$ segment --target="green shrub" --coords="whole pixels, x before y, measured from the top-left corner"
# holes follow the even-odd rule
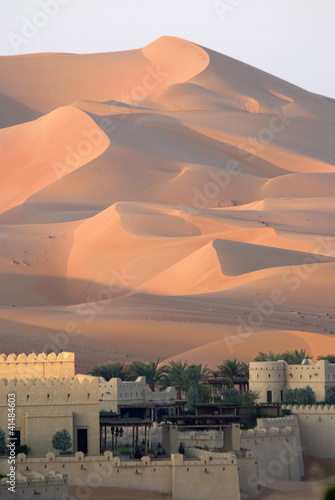
[[[310,386],[306,386],[305,388],[301,388],[289,389],[285,392],[285,399],[289,404],[306,405],[315,404],[316,400],[316,396],[314,392]]]
[[[335,388],[334,386],[332,387],[328,387],[326,388],[325,397],[325,403],[330,405],[335,404]]]
[[[28,455],[31,448],[24,444],[25,445],[20,445],[15,448],[15,452],[17,456],[20,453],[25,453],[23,454]]]
[[[56,432],[52,439],[52,445],[54,449],[60,450],[64,452],[70,448],[71,448],[72,444],[71,437],[69,432],[65,427],[61,430]]]

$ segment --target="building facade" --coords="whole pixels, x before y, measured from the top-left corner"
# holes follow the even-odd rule
[[[52,439],[55,433],[65,427],[69,432],[72,442],[72,452],[81,451],[89,455],[97,455],[99,451],[99,389],[98,378],[84,375],[74,375],[74,353],[61,353],[57,356],[54,352],[48,356],[44,355],[13,355],[0,357],[0,426],[9,438],[8,424],[9,400],[14,409],[15,418],[13,423],[17,445],[28,445],[32,456],[43,455],[52,450]]]
[[[310,386],[315,393],[317,401],[324,401],[325,397],[325,392],[327,387],[335,386],[335,364],[331,364],[326,360],[321,360],[316,363],[310,359],[306,359],[299,365],[288,365],[285,361],[251,362],[249,366],[249,387],[260,394],[259,402],[283,402],[285,398],[285,391],[289,389],[302,388]]]
[[[165,391],[155,392],[146,386],[146,377],[142,376],[133,381],[123,381],[118,378],[113,378],[108,381],[100,377],[99,380],[99,389],[100,411],[107,411],[119,414],[122,418],[126,415],[130,415],[156,420],[160,412],[168,414],[175,414],[177,405],[176,400],[176,392],[174,387],[168,387]]]

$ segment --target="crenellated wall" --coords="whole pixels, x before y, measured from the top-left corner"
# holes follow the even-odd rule
[[[38,354],[32,353],[27,355],[23,353],[18,355],[14,354],[11,354],[7,356],[4,354],[0,354],[0,379],[3,378],[9,379],[14,378],[23,378],[21,377],[32,378],[67,377],[67,376],[74,377],[75,375],[75,357],[74,353],[68,352],[62,352],[58,354],[52,353],[48,354],[42,353]]]
[[[222,500],[222,491],[226,500],[236,500],[240,498],[239,488],[238,463],[236,455],[232,453],[220,454],[212,454],[211,460],[205,451],[202,456],[186,459],[183,455],[175,454],[166,460],[151,460],[147,456],[135,461],[121,462],[119,457],[113,457],[112,452],[105,452],[104,456],[86,457],[81,453],[77,453],[75,457],[56,457],[53,453],[49,453],[43,458],[28,458],[22,454],[18,455],[17,466],[19,470],[25,472],[27,469],[46,473],[50,470],[61,471],[67,470],[69,485],[77,486],[74,494],[79,498],[88,498],[93,494],[95,485],[154,491],[158,493],[173,495],[174,500]],[[4,461],[0,462],[0,472],[4,473]]]
[[[315,457],[324,458],[330,458],[335,459],[335,405],[284,405],[283,408],[291,410],[292,414],[298,418],[303,454]]]
[[[21,444],[27,444],[31,449],[30,454],[35,455],[43,455],[52,449],[52,437],[56,431],[67,428],[72,438],[73,450],[77,450],[77,429],[87,429],[88,437],[88,453],[92,455],[99,453],[99,393],[98,378],[84,375],[76,375],[75,377],[57,378],[40,378],[32,379],[24,378],[8,380],[4,378],[0,379],[0,427],[7,431],[8,403],[8,394],[15,394],[15,429],[20,432]]]
[[[52,471],[48,474],[33,472],[25,474],[21,472],[16,474],[15,496],[8,489],[7,479],[0,480],[0,500],[13,500],[13,498],[20,500],[35,500],[36,496],[50,500],[58,500],[68,498],[68,480],[67,476],[61,473],[56,473]]]

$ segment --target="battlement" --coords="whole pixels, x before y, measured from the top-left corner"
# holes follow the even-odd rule
[[[36,406],[52,405],[53,407],[60,406],[70,407],[72,405],[81,405],[85,404],[96,405],[98,410],[99,390],[97,377],[82,375],[76,375],[75,377],[55,378],[36,378],[32,379],[24,377],[18,379],[14,378],[9,380],[4,378],[0,379],[0,409],[8,406],[7,398],[8,394],[15,394],[15,403],[17,408],[24,407],[29,412]]]
[[[68,376],[73,377],[75,376],[75,354],[71,352],[62,352],[57,355],[57,354],[53,352],[49,354],[43,353],[38,354],[32,353],[28,354],[22,353],[17,355],[13,353],[8,355],[0,354],[0,379],[5,378],[9,379],[14,378],[18,379],[23,377],[30,378],[37,378],[64,377]]]
[[[43,352],[38,354],[32,353],[29,354],[21,353],[17,355],[13,353],[8,355],[4,354],[0,354],[0,364],[4,362],[9,363],[20,363],[25,362],[23,363],[36,362],[61,362],[65,361],[74,362],[75,358],[75,354],[71,352],[62,352],[58,354],[54,353],[54,352],[47,354]]]
[[[305,414],[318,414],[323,415],[327,414],[331,415],[335,415],[335,405],[283,405],[282,408],[290,410],[294,413]]]
[[[7,379],[5,378],[0,379],[0,387],[34,387],[32,386],[40,387],[44,386],[51,387],[55,387],[75,385],[81,386],[84,385],[91,385],[98,386],[97,378],[93,376],[77,374],[73,377],[68,376],[63,378],[58,377],[38,378],[30,378],[24,377]]]

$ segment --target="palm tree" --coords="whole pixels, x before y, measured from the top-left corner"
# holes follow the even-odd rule
[[[217,366],[220,376],[224,378],[229,378],[229,384],[230,388],[234,388],[234,380],[237,378],[242,377],[243,372],[243,368],[241,363],[235,359],[234,360],[226,359],[222,364]]]
[[[325,356],[318,356],[318,360],[329,360],[327,361],[331,364],[335,364],[335,355],[329,354]]]
[[[259,362],[273,361],[277,361],[281,359],[283,359],[282,356],[282,354],[278,353],[274,353],[271,351],[267,352],[269,353],[261,352],[259,352],[258,356],[253,360]]]
[[[241,362],[241,368],[240,373],[241,377],[246,379],[247,381],[249,378],[249,365],[247,363]]]
[[[146,376],[146,382],[152,391],[155,391],[155,388],[163,378],[165,371],[165,366],[158,368],[159,359],[155,362],[148,363],[136,361],[132,363],[129,369],[129,374],[135,378],[142,376]]]
[[[119,362],[114,363],[109,363],[104,365],[100,365],[93,368],[89,373],[94,376],[101,377],[108,381],[112,378],[119,378],[122,380],[128,380],[129,376],[126,366]]]
[[[174,386],[176,389],[176,399],[181,399],[181,392],[186,390],[188,381],[187,378],[187,370],[188,364],[186,361],[182,363],[181,361],[171,361],[164,369],[164,375],[162,378],[162,388],[165,388],[169,386]]]
[[[296,350],[292,351],[286,351],[286,352],[282,354],[282,359],[286,361],[289,365],[301,364],[304,359],[306,359],[310,358],[310,355],[306,353],[305,349],[301,349],[300,351]]]
[[[193,385],[198,385],[201,380],[204,379],[208,378],[208,377],[211,372],[207,365],[203,366],[202,368],[202,364],[192,364],[187,367],[186,371],[187,385],[187,389],[191,387]]]

